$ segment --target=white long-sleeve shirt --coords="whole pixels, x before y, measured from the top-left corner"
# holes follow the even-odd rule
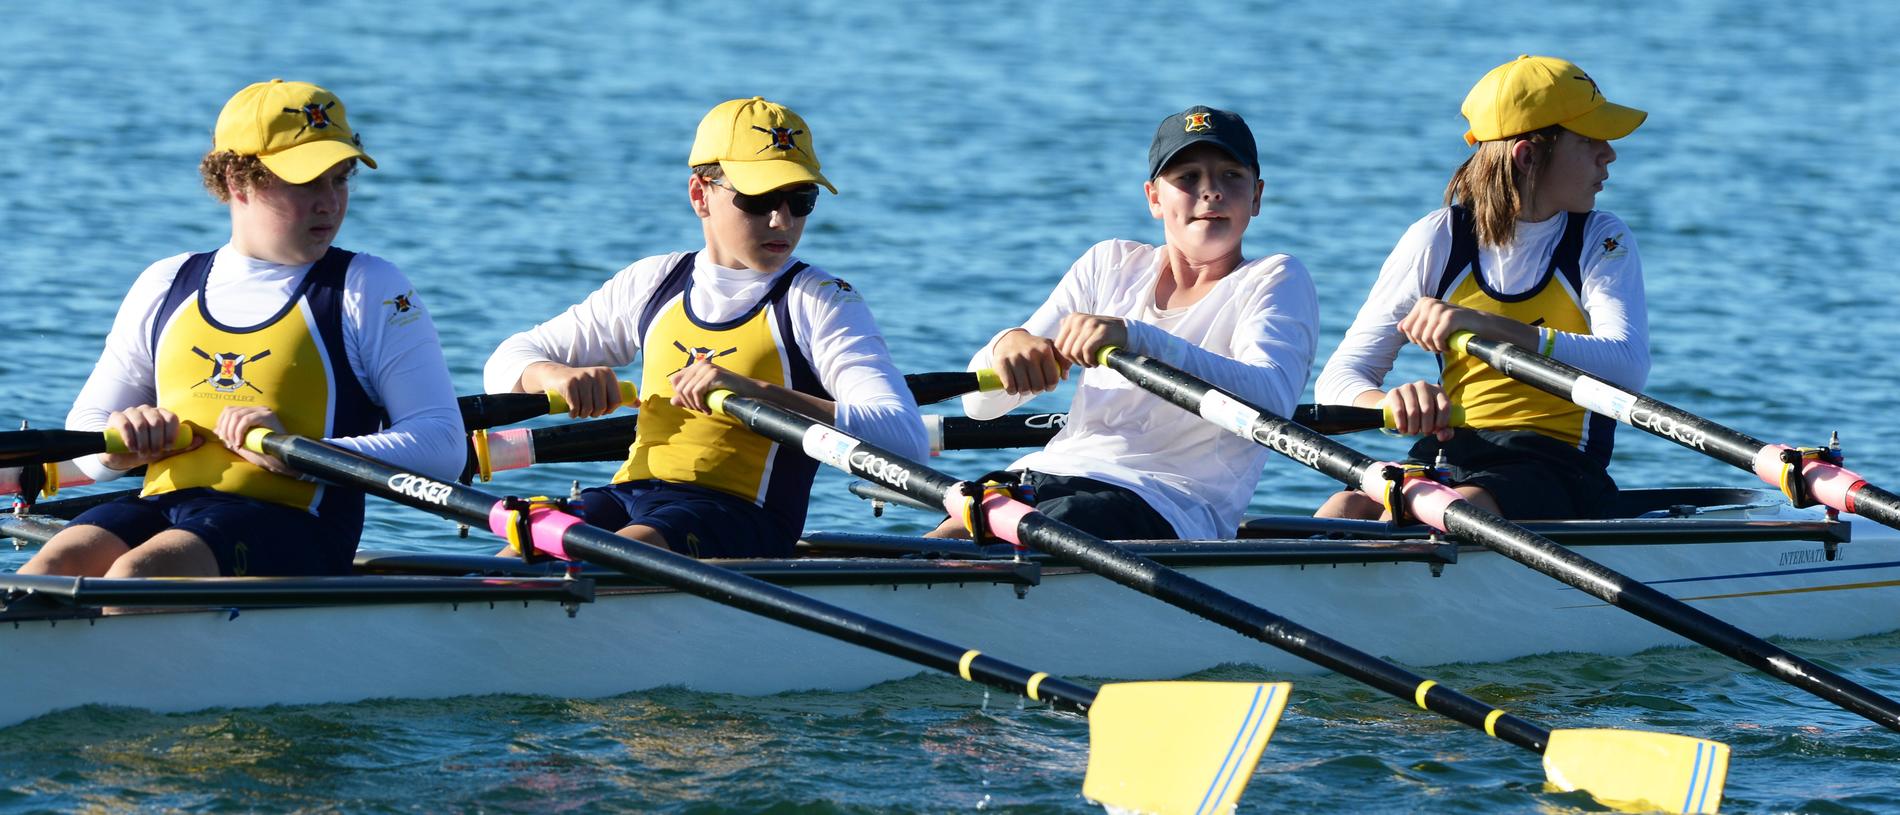
[[[1245,262],[1191,307],[1156,311],[1154,294],[1163,255],[1160,247],[1122,240],[1100,242],[1078,259],[1042,306],[1020,327],[1038,336],[1053,337],[1066,314],[1085,313],[1125,318],[1130,350],[1166,362],[1281,415],[1290,414],[1304,388],[1316,347],[1317,297],[1307,271],[1298,260],[1282,254]],[[1018,459],[1010,468],[1091,478],[1127,488],[1141,497],[1184,538],[1225,538],[1234,535],[1270,452],[1138,388],[1119,374],[1101,367],[1084,370],[1065,427],[1043,449]],[[991,392],[964,396],[965,413],[981,420],[1001,415],[1034,397]],[[970,371],[990,367],[995,344],[1006,329],[973,357]]]
[[[887,346],[862,297],[823,271],[812,267],[794,282],[784,299],[798,342],[794,343],[835,401],[835,427],[914,460],[928,457],[928,442],[916,404],[890,358]],[[489,393],[514,391],[524,370],[536,362],[554,362],[570,366],[622,366],[631,363],[642,348],[637,320],[682,252],[643,258],[621,270],[585,299],[550,320],[506,339],[489,358],[484,369],[484,384]],[[693,314],[709,322],[725,322],[751,310],[795,261],[771,275],[717,266],[701,251],[694,260],[690,304]]]
[[[1646,304],[1640,259],[1634,237],[1622,220],[1607,212],[1597,212],[1587,227],[1581,261],[1581,305],[1590,325],[1590,334],[1556,332],[1552,357],[1626,388],[1641,389],[1650,367]],[[1361,392],[1380,389],[1406,339],[1396,328],[1418,300],[1433,293],[1452,247],[1450,208],[1440,208],[1414,223],[1390,253],[1372,290],[1341,343],[1325,365],[1315,385],[1318,402],[1350,405]],[[1563,232],[1565,217],[1555,216],[1541,222],[1518,222],[1515,241],[1504,247],[1480,246],[1479,261],[1486,286],[1505,295],[1525,293],[1542,278]]]
[[[407,470],[440,478],[454,478],[464,465],[466,451],[460,414],[435,327],[421,300],[404,274],[389,261],[358,252],[345,273],[342,329],[347,360],[370,399],[384,408],[391,422],[385,430],[370,435],[327,439],[334,444]],[[157,401],[152,340],[154,319],[174,278],[190,254],[181,254],[152,263],[134,282],[117,313],[97,367],[88,378],[68,416],[66,427],[81,430],[103,430],[112,412]],[[205,297],[210,315],[221,324],[242,326],[259,324],[281,311],[313,264],[283,266],[243,255],[228,245],[217,250],[206,283]],[[88,456],[80,460],[81,471],[98,482],[123,475]],[[394,301],[405,296],[408,310],[398,310]]]

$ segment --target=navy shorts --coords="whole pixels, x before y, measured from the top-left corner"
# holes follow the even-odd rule
[[[614,531],[636,524],[652,527],[663,535],[672,551],[698,558],[791,558],[801,530],[787,530],[757,504],[725,493],[695,486],[655,480],[639,480],[586,489],[574,503],[575,514],[594,526]]]
[[[223,576],[309,576],[350,574],[361,528],[347,529],[302,510],[204,488],[194,488],[145,497],[128,497],[89,509],[75,517],[70,524],[101,527],[134,548],[166,530],[176,529],[195,535],[211,549]]]
[[[1142,498],[1132,490],[1095,479],[1022,471],[1019,476],[1021,484],[1035,488],[1034,507],[1045,515],[1103,539],[1114,540],[1166,540],[1179,538],[1174,528]]]
[[[1475,430],[1459,427],[1450,441],[1441,444],[1430,435],[1415,444],[1408,455],[1415,461],[1432,464],[1441,448],[1445,451],[1451,484],[1478,486],[1492,495],[1505,517],[1516,520],[1590,519],[1606,517],[1615,505],[1617,486],[1604,467],[1573,446],[1532,431]]]

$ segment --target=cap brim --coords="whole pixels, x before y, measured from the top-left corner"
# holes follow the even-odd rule
[[[1593,139],[1608,141],[1623,138],[1632,132],[1646,120],[1647,112],[1607,102],[1579,117],[1560,123],[1565,129]]]
[[[1150,167],[1150,179],[1157,178],[1180,153],[1199,144],[1211,144],[1219,148],[1236,162],[1246,164],[1247,160],[1243,157],[1229,144],[1211,135],[1198,135],[1176,146]],[[1254,169],[1258,174],[1258,166],[1248,165]]]
[[[837,189],[818,171],[799,162],[780,160],[741,161],[726,160],[719,162],[727,179],[738,192],[750,195],[764,194],[785,186],[810,183],[822,186],[837,195]]]
[[[347,141],[327,139],[304,143],[275,153],[259,156],[260,161],[275,175],[290,184],[302,184],[310,182],[342,161],[357,159],[370,168],[377,168],[376,163],[358,147]]]

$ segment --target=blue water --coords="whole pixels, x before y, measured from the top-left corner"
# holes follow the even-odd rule
[[[1320,288],[1323,355],[1336,343],[1395,238],[1432,206],[1464,151],[1458,102],[1482,71],[1521,52],[1565,54],[1590,70],[1611,98],[1652,112],[1621,153],[1599,204],[1632,224],[1645,262],[1654,350],[1649,392],[1764,438],[1814,444],[1840,429],[1852,463],[1875,478],[1900,476],[1900,436],[1890,429],[1900,278],[1892,273],[1893,201],[1900,192],[1900,99],[1889,83],[1900,18],[1861,4],[1469,4],[1452,2],[1157,4],[1119,0],[1009,4],[478,2],[13,4],[0,28],[0,350],[0,418],[56,427],[90,368],[125,287],[154,258],[219,245],[228,225],[194,173],[219,104],[242,84],[274,76],[318,81],[339,92],[382,169],[361,175],[341,244],[393,259],[415,280],[438,323],[458,388],[477,391],[482,360],[503,337],[566,306],[634,258],[701,245],[684,197],[685,153],[699,115],[718,100],[759,94],[797,107],[842,195],[822,201],[799,254],[850,280],[871,302],[903,370],[955,369],[995,330],[1028,314],[1082,250],[1105,237],[1160,239],[1140,196],[1147,140],[1160,117],[1194,103],[1240,110],[1259,134],[1268,193],[1247,248],[1301,257]],[[668,691],[586,702],[515,697],[160,716],[127,710],[73,711],[0,731],[0,810],[881,812],[1078,811],[1085,738],[1080,722],[929,676],[853,693],[745,699]],[[1437,671],[1443,680],[1548,721],[1674,730],[1725,740],[1736,748],[1728,811],[1878,812],[1900,809],[1894,736],[1704,653],[1671,649],[1620,660],[1560,655]],[[1243,811],[1565,811],[1594,809],[1587,797],[1542,793],[1535,758],[1331,677],[1302,681]],[[1625,486],[1743,483],[1743,474],[1625,431],[1614,471]],[[1870,685],[1900,693],[1900,638],[1800,646]],[[434,520],[388,506],[374,511],[366,547],[482,551]],[[876,522],[828,471],[813,496],[813,528],[919,531],[925,519],[901,513]],[[1255,496],[1256,512],[1308,512],[1332,487],[1321,477],[1275,460]],[[546,491],[607,476],[606,468],[573,466],[504,477],[502,489]],[[941,467],[967,476],[1008,463],[1007,452],[949,454]],[[1350,441],[1376,455],[1397,454],[1404,442],[1370,434]],[[1428,375],[1429,360],[1408,353],[1400,373]]]

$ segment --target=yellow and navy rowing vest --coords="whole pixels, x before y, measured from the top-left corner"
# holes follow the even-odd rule
[[[1434,295],[1450,304],[1504,316],[1537,327],[1578,334],[1590,334],[1589,320],[1581,305],[1581,260],[1586,229],[1593,213],[1562,213],[1567,222],[1541,279],[1522,293],[1507,296],[1486,285],[1481,269],[1474,220],[1466,208],[1454,205],[1451,209],[1452,247]],[[1463,407],[1467,426],[1478,429],[1529,430],[1571,444],[1606,467],[1610,460],[1615,420],[1588,412],[1566,400],[1519,382],[1464,353],[1452,351],[1440,356],[1443,387],[1452,403]]]
[[[248,463],[209,435],[226,407],[259,406],[271,408],[289,432],[311,438],[364,435],[381,429],[384,415],[363,390],[344,350],[342,302],[345,276],[354,254],[334,247],[313,265],[286,303],[274,316],[252,327],[230,327],[215,320],[205,305],[205,289],[215,253],[194,254],[180,268],[154,320],[152,344],[159,405],[199,428],[209,442],[195,450],[150,464],[142,494],[151,495],[192,488],[208,488],[302,509],[359,529],[363,511],[363,493],[280,476]]]
[[[801,352],[784,299],[794,281],[809,266],[801,262],[784,272],[755,307],[731,320],[711,324],[694,315],[691,307],[692,273],[696,253],[687,253],[669,271],[639,317],[638,330],[642,340],[641,405],[629,458],[615,475],[614,483],[652,479],[714,489],[758,504],[792,531],[802,530],[816,463],[797,449],[787,450],[724,415],[710,416],[673,406],[670,375],[698,361],[709,360],[730,371],[825,399],[831,398]]]

